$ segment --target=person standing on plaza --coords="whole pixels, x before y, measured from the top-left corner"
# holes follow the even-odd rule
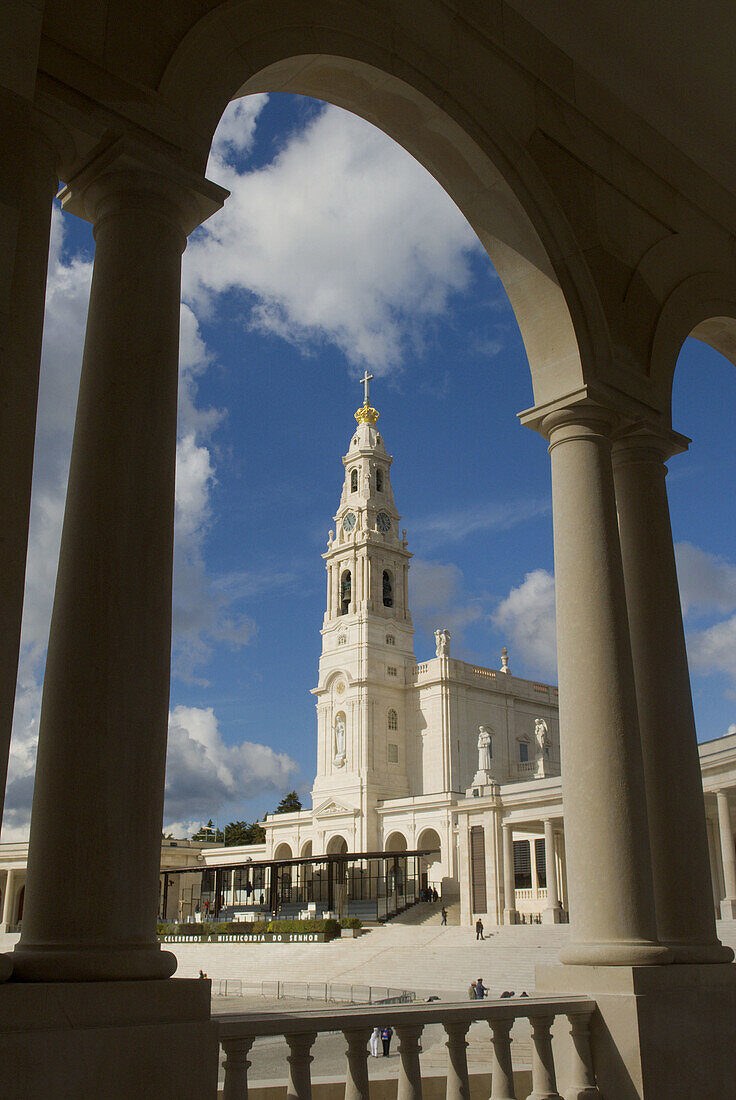
[[[476,940],[484,940],[484,927],[481,919],[479,917],[475,925],[476,936]]]
[[[379,1057],[381,1053],[381,1027],[375,1027],[370,1038],[370,1052],[373,1057]]]
[[[476,984],[472,981],[468,990],[468,995],[470,1000],[474,1000],[477,999],[476,988]]]
[[[479,978],[475,984],[476,999],[484,999],[488,993],[488,989],[484,986],[482,978]]]
[[[441,925],[446,926],[447,924],[447,909],[443,906],[441,910]]]
[[[383,1057],[389,1057],[391,1040],[393,1035],[393,1031],[389,1024],[381,1030],[381,1037],[383,1049]]]

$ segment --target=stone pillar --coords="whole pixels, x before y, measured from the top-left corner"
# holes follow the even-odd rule
[[[547,905],[543,915],[543,923],[561,923],[561,910],[558,890],[554,827],[552,819],[546,819],[544,823],[545,845],[545,865],[547,889]]]
[[[720,902],[720,911],[721,919],[736,920],[736,854],[734,846],[734,839],[727,790],[718,790],[716,793],[725,896]]]
[[[5,933],[11,931],[12,914],[15,872],[12,868],[7,870],[6,875],[5,888],[3,898],[2,929]]]
[[[503,924],[518,924],[518,912],[515,905],[515,876],[513,850],[513,829],[510,824],[502,823],[503,847],[504,902]]]
[[[0,636],[0,820],[4,799],[17,673],[24,589],[37,404],[52,203],[58,185],[60,152],[67,136],[53,124],[39,115],[29,131],[21,186],[22,200],[16,231],[15,260],[11,270],[2,274],[9,288],[7,321],[0,336],[2,391],[0,398],[0,467],[4,486],[0,496],[0,543],[4,565],[0,571],[0,618],[4,624]]]
[[[13,954],[15,978],[31,981],[90,981],[167,977],[176,968],[175,956],[161,951],[155,935],[168,716],[181,253],[189,231],[220,205],[221,189],[198,180],[200,191],[176,186],[163,176],[139,167],[123,152],[112,165],[108,151],[101,166],[91,165],[64,192],[66,204],[94,221],[96,247],[76,423],[44,685],[28,863],[28,886],[22,937]]]
[[[704,963],[732,961],[733,952],[718,942],[712,905],[704,800],[665,479],[665,459],[684,446],[683,437],[666,438],[645,433],[628,435],[613,444],[613,469],[645,778],[658,939],[671,948],[675,962]]]
[[[565,781],[565,817],[572,937],[559,958],[568,964],[627,965],[670,962],[670,951],[657,942],[644,777],[612,473],[609,413],[595,405],[561,410],[545,417],[541,428],[550,440],[553,510],[562,773]]]

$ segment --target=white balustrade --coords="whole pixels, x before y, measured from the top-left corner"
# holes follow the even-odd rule
[[[446,1044],[448,1051],[448,1059],[446,1100],[470,1100],[470,1091],[466,1052],[467,1046],[466,1036],[471,1022],[467,1021],[450,1021],[443,1023],[448,1037]]]
[[[526,1100],[562,1100],[557,1090],[556,1079],[552,1047],[551,1028],[554,1019],[554,1015],[529,1015],[532,1028],[532,1092]]]
[[[340,1007],[320,1010],[256,1013],[246,1016],[218,1015],[220,1041],[226,1054],[223,1100],[248,1100],[248,1054],[257,1037],[283,1035],[289,1047],[288,1068],[284,1067],[287,1100],[312,1100],[311,1049],[317,1034],[343,1032],[347,1042],[345,1100],[370,1100],[367,1042],[373,1027],[390,1025],[397,1033],[400,1060],[397,1100],[422,1100],[422,1089],[420,1036],[425,1025],[442,1024],[446,1032],[448,1056],[446,1100],[469,1100],[470,1092],[466,1053],[468,1028],[475,1021],[485,1021],[491,1028],[490,1060],[492,1075],[490,1100],[515,1100],[511,1052],[511,1030],[516,1020],[528,1018],[532,1027],[532,1092],[527,1100],[562,1100],[557,1088],[550,1029],[556,1019],[570,1029],[571,1053],[567,1080],[563,1084],[564,1100],[599,1100],[590,1048],[589,1021],[596,1008],[595,1001],[583,996],[558,997],[536,996],[467,1002],[442,1002]]]

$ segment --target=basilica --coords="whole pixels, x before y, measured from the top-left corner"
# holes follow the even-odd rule
[[[435,658],[418,664],[414,651],[408,577],[411,555],[391,485],[391,458],[377,424],[380,413],[369,403],[370,374],[365,373],[363,405],[354,413],[357,424],[345,456],[342,491],[324,556],[327,578],[321,654],[315,695],[317,718],[317,772],[312,791],[313,809],[266,817],[266,859],[299,858],[325,853],[420,852],[420,887],[434,887],[446,900],[459,899],[465,921],[483,912],[493,923],[503,921],[503,861],[529,886],[520,889],[529,916],[539,911],[538,889],[547,882],[546,836],[504,834],[499,824],[503,789],[559,803],[559,732],[556,687],[513,677],[505,650],[498,671],[452,658],[450,632],[437,628]],[[564,884],[562,848],[550,861],[556,863],[556,878]],[[561,919],[564,910],[558,890],[552,919]]]

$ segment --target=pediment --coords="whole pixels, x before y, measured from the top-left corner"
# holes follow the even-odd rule
[[[329,799],[318,807],[314,812],[314,817],[318,818],[331,816],[346,815],[354,816],[355,811],[339,803],[333,799]]]

